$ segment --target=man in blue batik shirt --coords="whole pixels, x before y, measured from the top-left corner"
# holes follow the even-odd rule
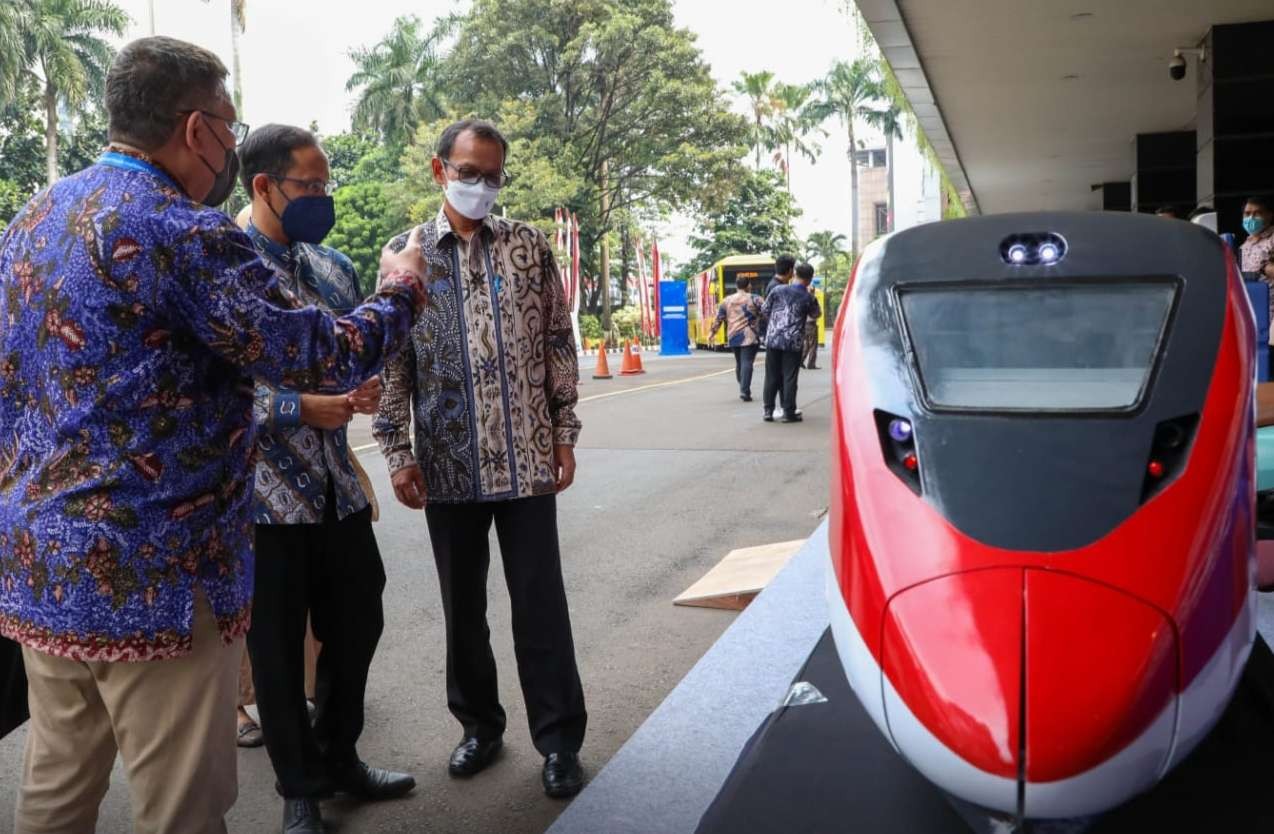
[[[804,283],[784,281],[767,294],[762,310],[766,343],[766,373],[763,391],[763,420],[773,422],[776,396],[783,411],[782,422],[799,422],[804,418],[796,405],[797,384],[804,344],[806,321],[821,315],[820,304]],[[779,263],[785,263],[790,256],[780,256]]]
[[[359,760],[355,746],[363,726],[363,703],[368,672],[383,626],[384,568],[373,531],[370,500],[356,474],[345,428],[354,413],[375,413],[381,396],[378,377],[347,394],[306,394],[257,382],[255,414],[259,428],[256,473],[256,588],[248,644],[262,729],[284,802],[284,834],[317,834],[324,830],[317,799],[339,788],[361,799],[382,799],[403,795],[416,784],[411,776],[368,767]],[[280,306],[319,306],[340,314],[355,308],[362,297],[353,265],[344,254],[320,244],[335,222],[329,164],[313,133],[297,127],[274,124],[255,129],[240,148],[241,181],[253,200],[248,234],[265,262],[276,271]],[[317,667],[315,726],[310,725],[305,702],[303,662],[307,614],[321,646]]]
[[[237,796],[235,729],[236,685],[253,590],[252,522],[253,378],[298,390],[345,393],[375,374],[404,341],[425,299],[419,241],[383,258],[381,292],[342,319],[316,307],[285,309],[269,300],[276,278],[238,228],[218,208],[235,184],[235,146],[247,134],[225,89],[226,67],[208,50],[170,38],[152,36],[123,47],[107,75],[105,97],[111,147],[95,164],[44,189],[23,208],[0,240],[0,555],[0,634],[21,644],[29,684],[31,715],[15,816],[16,834],[93,831],[117,753],[127,774],[136,831],[151,834],[226,834],[224,817]]]

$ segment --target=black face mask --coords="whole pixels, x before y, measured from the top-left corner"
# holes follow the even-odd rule
[[[229,150],[213,131],[213,137],[225,152],[225,160],[220,172],[215,169],[200,155],[200,160],[214,176],[214,182],[210,191],[202,201],[206,206],[217,207],[223,204],[229,197],[234,189],[240,166],[237,154]]]

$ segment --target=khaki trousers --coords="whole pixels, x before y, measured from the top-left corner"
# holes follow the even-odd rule
[[[176,659],[134,663],[77,662],[22,648],[29,684],[31,718],[26,742],[23,780],[16,809],[16,834],[93,834],[117,752],[121,755],[128,780],[134,817],[134,834],[226,834],[224,818],[237,797],[235,710],[242,639],[223,646],[211,609],[202,594],[196,594],[192,653]]]

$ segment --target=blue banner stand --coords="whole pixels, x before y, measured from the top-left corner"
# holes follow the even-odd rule
[[[1269,347],[1270,317],[1269,286],[1261,281],[1245,281],[1244,284],[1251,302],[1256,323],[1257,341],[1256,361],[1257,365],[1257,378],[1259,382],[1268,382],[1270,378],[1270,351]]]
[[[660,356],[685,356],[690,355],[687,310],[687,286],[685,282],[669,281],[661,281],[659,285],[660,299],[661,343]]]

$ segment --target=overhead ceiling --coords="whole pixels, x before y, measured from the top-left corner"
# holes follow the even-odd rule
[[[1195,123],[1198,63],[1191,57],[1185,80],[1171,81],[1167,67],[1174,48],[1198,45],[1212,25],[1274,19],[1274,0],[857,0],[858,6],[969,209],[986,213],[1040,209],[1085,209],[1093,206],[1092,185],[1106,181],[1127,181],[1133,172],[1133,141],[1137,133],[1192,129]]]

